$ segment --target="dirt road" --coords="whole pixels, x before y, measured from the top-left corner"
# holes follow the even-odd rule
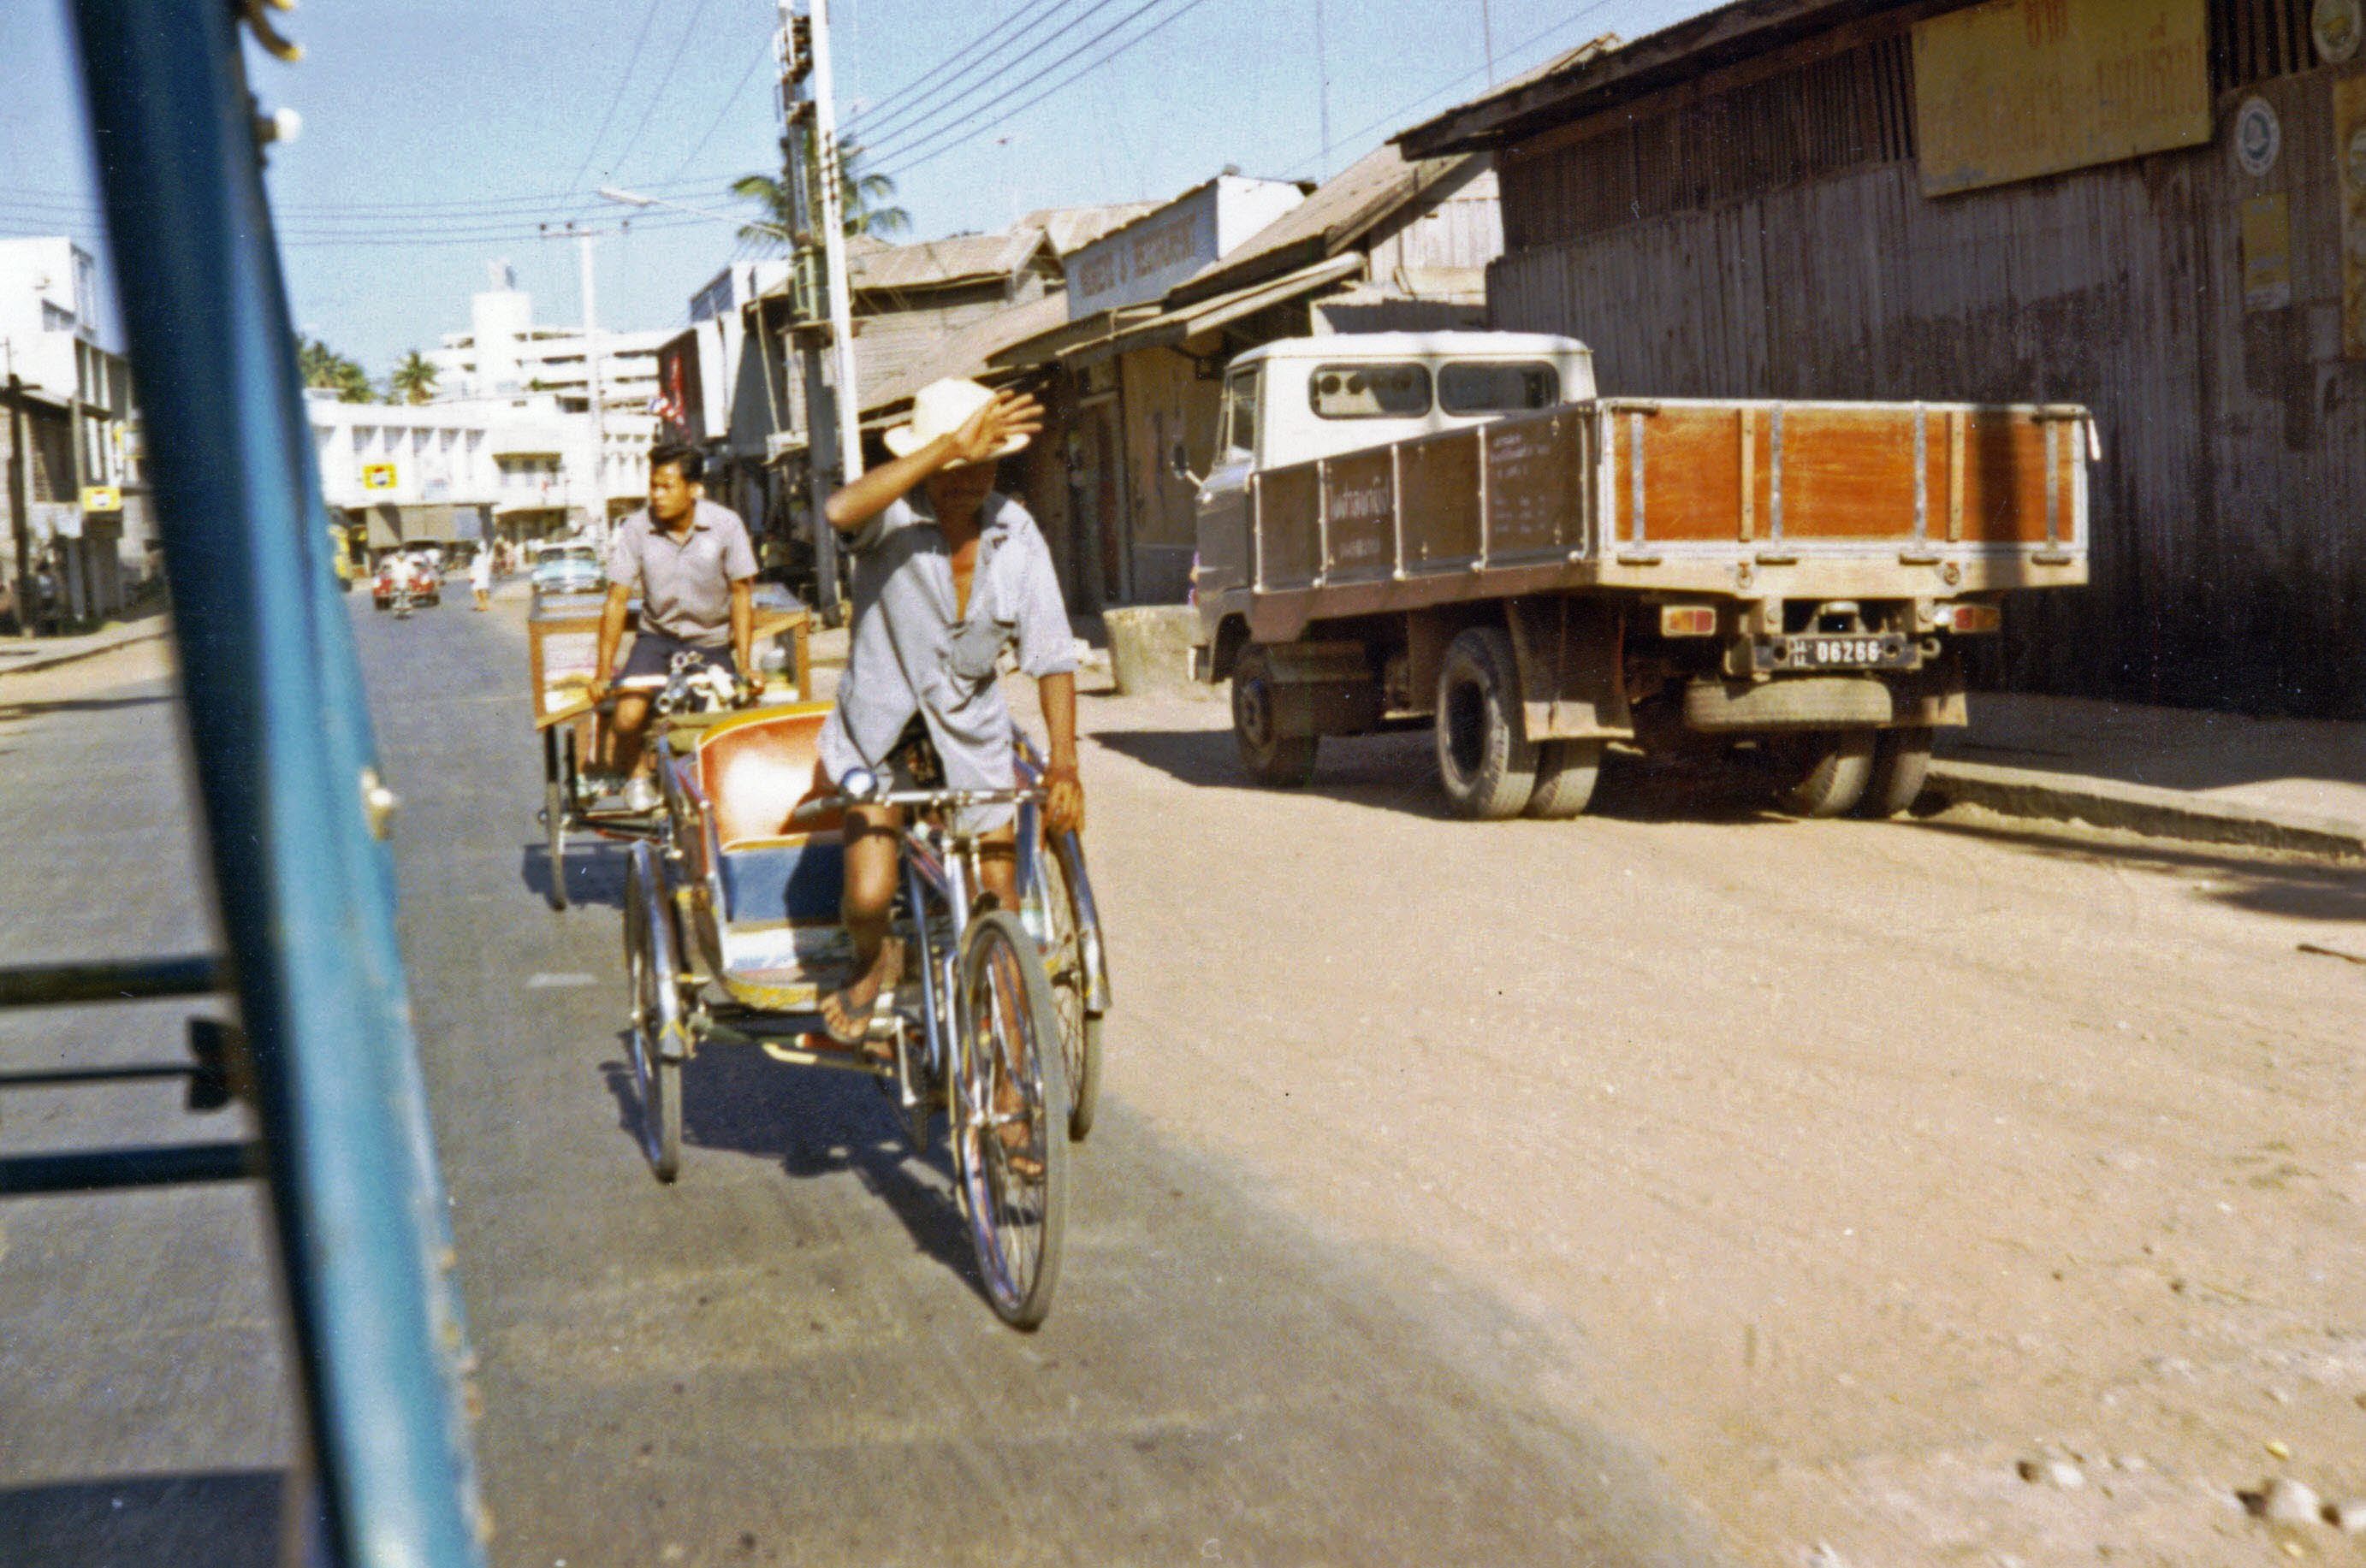
[[[1295,796],[1240,785],[1219,705],[1176,700],[1087,700],[1098,875],[1114,923],[1122,1014],[1110,1084],[1165,1135],[1253,1170],[1279,1200],[1371,1249],[1437,1260],[1566,1346],[1566,1398],[1591,1418],[1643,1440],[1752,1562],[1798,1564],[1822,1544],[1843,1562],[2258,1562],[2278,1548],[2235,1492],[2282,1473],[2332,1499],[2366,1494],[2366,1076],[2360,1064],[2366,966],[2300,950],[2304,942],[2366,958],[2366,873],[1957,815],[1914,824],[1797,823],[1631,776],[1606,784],[1607,814],[1564,824],[1468,825],[1437,818],[1419,737],[1329,743],[1316,789]],[[2321,1523],[2276,1531],[2310,1554],[2366,1553]]]

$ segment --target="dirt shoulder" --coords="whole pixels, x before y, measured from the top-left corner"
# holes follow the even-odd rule
[[[1085,702],[1095,875],[1112,927],[1118,995],[1110,1084],[1168,1134],[1241,1162],[1288,1203],[1377,1252],[1407,1248],[1498,1294],[1569,1349],[1566,1400],[1647,1443],[1752,1562],[2236,1562],[2366,1551],[2323,1523],[2271,1528],[2245,1515],[2236,1491],[2282,1473],[2330,1499],[2366,1495],[2365,1080],[2356,1046],[2366,969],[2304,947],[2366,954],[2366,871],[2094,832],[2050,832],[1964,810],[1920,824],[1802,823],[1613,785],[1608,814],[1571,823],[1463,824],[1436,818],[1418,737],[1330,744],[1314,790],[1288,795],[1241,787],[1217,704],[1100,697]]]

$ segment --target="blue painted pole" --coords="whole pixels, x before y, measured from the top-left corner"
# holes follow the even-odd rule
[[[449,1272],[449,1239],[392,924],[392,875],[364,797],[373,754],[349,626],[328,559],[325,526],[231,0],[73,0],[83,67],[164,553],[217,897],[257,1085],[258,1113],[321,1498],[315,1542],[333,1562],[376,1568],[468,1568],[485,1560],[460,1387],[466,1341]]]

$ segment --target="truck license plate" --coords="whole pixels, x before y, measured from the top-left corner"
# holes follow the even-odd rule
[[[1866,669],[1900,666],[1907,661],[1904,639],[1876,635],[1797,635],[1789,639],[1790,655],[1786,666],[1796,669]]]

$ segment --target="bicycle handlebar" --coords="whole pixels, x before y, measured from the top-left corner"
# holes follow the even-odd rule
[[[855,805],[901,806],[937,810],[1018,804],[1044,799],[1048,790],[1042,786],[1022,786],[1008,790],[966,790],[946,789],[896,790],[857,793],[844,790],[806,801],[791,812],[790,823],[801,824]]]

